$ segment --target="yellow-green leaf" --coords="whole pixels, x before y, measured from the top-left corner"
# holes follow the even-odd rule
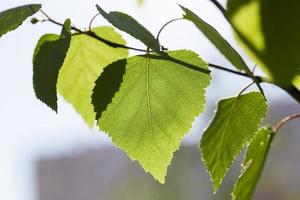
[[[94,89],[93,100],[96,109],[103,106],[96,105],[103,99],[97,97],[105,93],[109,84],[105,87],[101,86],[101,76],[105,76],[114,69],[124,71],[123,80],[111,103],[107,106],[106,110],[100,109],[101,117],[98,121],[100,129],[108,134],[112,139],[116,146],[124,150],[130,158],[139,162],[146,172],[150,172],[155,179],[164,184],[168,165],[170,164],[174,152],[180,147],[180,141],[189,130],[195,117],[204,111],[205,103],[205,89],[210,82],[210,76],[207,64],[194,52],[185,50],[167,52],[167,55],[162,56],[155,54],[136,56],[126,59],[118,61],[106,67],[103,73],[98,80]]]
[[[57,85],[58,91],[66,100],[72,104],[75,109],[82,117],[89,127],[93,127],[96,115],[91,102],[92,89],[94,88],[95,83],[94,83],[101,73],[104,67],[114,61],[128,56],[128,50],[124,49],[111,47],[84,34],[81,34],[72,36],[71,43],[67,56],[61,69],[59,75],[58,83]],[[120,35],[121,34],[116,33],[112,27],[98,27],[92,30],[95,34],[107,40],[121,44],[125,44],[125,42]]]

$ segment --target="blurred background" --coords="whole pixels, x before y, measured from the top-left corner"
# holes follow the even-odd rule
[[[125,200],[146,199],[169,200],[230,199],[230,192],[238,175],[241,158],[238,158],[218,193],[214,195],[212,189],[212,185],[202,163],[197,145],[206,126],[213,115],[217,103],[220,98],[236,95],[251,80],[212,69],[212,75],[214,80],[207,90],[207,110],[194,121],[193,127],[183,140],[180,150],[176,153],[168,172],[167,181],[165,185],[158,184],[138,166],[136,162],[131,162],[124,153],[113,146],[109,137],[95,129],[89,129],[72,107],[61,98],[59,100],[59,113],[55,113],[35,98],[32,86],[32,57],[34,48],[40,36],[46,33],[60,33],[60,27],[47,23],[33,25],[27,20],[22,27],[15,31],[6,35],[0,39],[0,89],[1,93],[0,104],[0,159],[0,199],[7,200],[112,200],[121,199]],[[171,19],[180,17],[182,13],[176,3],[180,3],[191,9],[212,25],[235,47],[242,53],[249,66],[255,66],[236,45],[230,28],[220,13],[209,0],[146,0],[142,1],[132,0],[78,0],[74,1],[48,0],[33,1],[17,0],[1,0],[0,11],[25,4],[32,3],[43,3],[43,9],[54,19],[63,22],[65,18],[70,17],[74,25],[81,28],[86,28],[91,18],[97,13],[94,5],[99,4],[107,10],[117,10],[125,12],[134,17],[155,34],[165,22]],[[278,134],[275,139],[260,182],[256,191],[254,199],[291,200],[300,200],[300,149],[298,144],[300,140],[300,122],[294,121],[283,128]],[[190,22],[179,21],[167,27],[161,36],[161,43],[170,49],[190,49],[195,51],[206,61],[231,68],[232,67]],[[267,84],[263,85],[270,103],[270,110],[267,118],[264,123],[273,125],[286,116],[300,111],[300,106],[282,90]],[[122,33],[130,46],[143,47],[143,45],[126,34]],[[99,17],[94,21],[94,26],[108,25],[106,21]],[[43,19],[43,15],[37,14],[38,18]],[[219,0],[224,6],[227,2]],[[262,73],[257,69],[256,74]],[[131,52],[132,56],[137,52]]]

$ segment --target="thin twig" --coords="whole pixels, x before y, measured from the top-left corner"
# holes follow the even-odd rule
[[[93,16],[89,24],[89,29],[91,32],[92,26],[93,21],[97,18],[96,17],[100,15],[100,13],[97,13],[97,14]]]
[[[255,82],[253,82],[249,84],[239,92],[238,97],[242,95],[248,88],[252,86]]]
[[[174,22],[180,20],[184,19],[182,18],[175,18],[177,19],[173,19],[167,22],[162,26],[157,35],[156,39],[159,43],[159,38],[161,33],[165,27]]]
[[[279,122],[277,124],[273,129],[273,132],[276,133],[287,123],[295,119],[296,119],[300,118],[300,113],[296,113],[298,114],[295,114],[288,116],[284,118]]]
[[[294,86],[292,86],[288,88],[284,87],[273,82],[271,79],[264,77],[259,76],[255,76],[256,80],[260,83],[267,83],[272,84],[277,86],[283,90],[285,91],[299,103],[300,103],[300,91]],[[215,64],[209,63],[209,67],[218,69],[224,71],[234,74],[239,75],[244,77],[253,79],[250,75],[245,73],[229,69]]]
[[[147,52],[147,50],[131,47],[125,45],[112,42],[101,37],[95,34],[94,32],[90,31],[83,31],[73,26],[71,26],[71,30],[78,32],[72,35],[77,35],[84,34],[89,36],[110,46],[114,48],[121,48],[138,51],[143,52]],[[63,24],[54,20],[50,17],[44,11],[40,10],[45,16],[47,18],[47,22],[48,21],[59,26],[63,26]]]
[[[222,13],[227,19],[227,13],[224,7],[216,0],[210,0]]]
[[[114,48],[121,48],[133,50],[143,52],[149,52],[149,51],[142,49],[131,47],[113,42],[112,42],[101,37],[95,34],[94,32],[90,31],[83,31],[71,25],[71,29],[77,32],[77,33],[72,34],[75,35],[84,34],[89,36],[110,46]],[[258,76],[254,76],[254,77],[259,83],[264,82],[276,85],[287,92],[291,96],[297,101],[300,103],[300,92],[297,88],[293,86],[289,88],[288,88],[278,85],[271,80],[267,78]],[[233,70],[217,65],[210,63],[209,64],[210,67],[222,70],[228,72],[245,77],[253,79],[253,77],[251,77],[251,75],[237,71]],[[48,21],[54,24],[61,26],[63,26],[63,24],[58,22],[54,20],[45,13],[44,11],[40,10],[44,15],[47,19],[42,21]]]

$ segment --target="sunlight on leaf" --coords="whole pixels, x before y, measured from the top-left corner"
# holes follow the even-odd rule
[[[231,166],[233,162],[242,150],[246,144],[248,144],[254,136],[256,131],[267,111],[267,105],[263,96],[257,92],[252,92],[240,96],[221,100],[218,105],[218,109],[213,120],[207,129],[206,129],[202,138],[200,146],[203,160],[208,171],[214,186],[214,191],[216,192],[220,186],[223,178]]]
[[[82,117],[89,127],[93,127],[96,115],[91,102],[92,89],[94,88],[95,82],[101,73],[104,67],[114,61],[128,56],[128,49],[114,48],[83,34],[72,36],[71,43],[67,56],[59,73],[59,77],[57,85],[58,91],[66,100],[71,103],[77,112],[79,112]],[[120,44],[124,44],[126,43],[119,34],[115,32],[113,28],[109,27],[98,27],[92,30],[97,35],[103,38]]]
[[[284,1],[280,0],[248,0],[244,1],[236,0],[228,0],[227,6],[229,16],[233,24],[243,37],[238,39],[249,55],[264,71],[266,73],[278,83],[284,86],[290,86],[293,78],[300,69],[300,61],[299,57],[300,47],[300,14],[299,9],[300,5],[300,1],[296,0],[288,0]]]
[[[106,67],[103,74],[99,77],[112,73],[105,73],[105,71],[114,71],[107,68],[117,68],[125,71],[120,88],[105,111],[100,109],[102,115],[98,122],[100,129],[108,134],[112,139],[116,146],[124,150],[130,158],[139,162],[146,172],[150,172],[154,178],[161,183],[165,183],[165,177],[167,172],[167,168],[171,161],[174,153],[179,147],[180,141],[189,130],[195,117],[204,111],[205,103],[205,89],[209,84],[211,79],[207,64],[201,59],[194,52],[185,50],[169,51],[166,56],[159,56],[155,54],[136,56],[123,60],[118,61]],[[97,80],[97,84],[94,90],[93,101],[95,108],[100,107],[97,102],[103,100],[98,98],[103,91],[103,87],[98,86],[102,81]]]

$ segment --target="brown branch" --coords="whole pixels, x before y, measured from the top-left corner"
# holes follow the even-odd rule
[[[72,35],[77,35],[84,34],[89,36],[110,46],[114,48],[121,48],[138,51],[143,52],[148,52],[147,50],[136,48],[113,42],[112,42],[101,37],[95,34],[94,32],[90,31],[83,31],[73,26],[71,26],[71,30],[78,32]],[[63,24],[54,20],[48,15],[44,12],[45,11],[40,10],[45,16],[47,19],[46,21],[50,22],[59,26],[63,26]]]
[[[276,133],[287,123],[295,119],[296,119],[300,118],[300,113],[296,113],[298,114],[291,115],[284,118],[279,122],[277,124],[273,129],[273,132]]]

